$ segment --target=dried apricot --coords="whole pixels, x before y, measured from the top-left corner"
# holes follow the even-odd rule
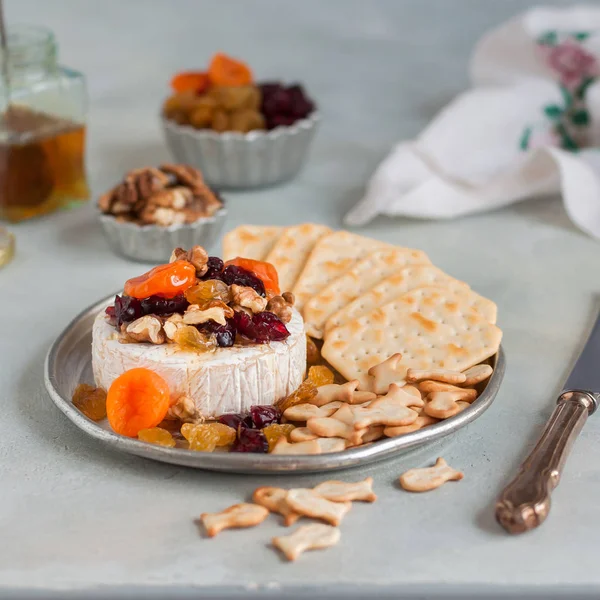
[[[318,387],[325,385],[334,383],[335,376],[333,372],[326,366],[322,365],[318,365],[314,366],[311,366],[308,373],[308,379],[310,380]]]
[[[88,384],[79,384],[74,391],[72,398],[72,402],[85,416],[94,421],[100,421],[106,417],[106,402],[107,394],[103,389],[92,386]]]
[[[233,59],[222,53],[216,53],[213,57],[209,66],[208,75],[211,83],[217,86],[245,86],[251,84],[253,77],[250,68],[243,62]]]
[[[170,403],[170,397],[168,385],[160,375],[146,368],[135,368],[125,372],[114,380],[108,391],[106,408],[109,423],[115,432],[130,437],[136,437],[140,430],[156,427],[166,416]]]
[[[219,300],[227,304],[232,301],[232,295],[229,286],[221,280],[209,279],[210,280],[201,281],[194,285],[185,292],[185,299],[191,304],[202,304],[208,301],[215,300]]]
[[[237,257],[226,262],[225,267],[232,265],[235,266],[240,267],[252,273],[262,281],[266,290],[271,291],[277,295],[280,293],[277,269],[270,263],[241,257]]]
[[[295,429],[295,426],[291,424],[278,424],[274,423],[262,429],[263,432],[268,442],[269,446],[269,453],[273,449],[276,443],[280,438],[284,436],[287,438],[293,429]]]
[[[124,291],[127,296],[140,299],[147,298],[154,295],[164,298],[172,298],[184,292],[194,284],[196,280],[196,268],[190,262],[183,260],[178,260],[172,263],[160,265],[152,269],[143,275],[130,279],[125,283]]]
[[[309,378],[301,383],[299,387],[287,397],[278,402],[276,406],[283,413],[288,408],[297,404],[310,402],[317,394],[317,387]]]
[[[178,93],[190,91],[199,94],[203,93],[210,85],[208,74],[204,72],[193,71],[179,72],[172,78],[170,84],[172,89]]]
[[[145,442],[168,447],[175,447],[176,443],[170,432],[159,427],[155,427],[151,428],[143,429],[138,432],[138,439]]]

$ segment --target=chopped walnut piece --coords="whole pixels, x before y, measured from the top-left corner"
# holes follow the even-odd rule
[[[292,306],[295,304],[295,297],[293,293],[291,292],[285,292],[281,294],[281,295],[286,302]]]
[[[202,277],[208,270],[208,255],[205,249],[201,246],[195,244],[189,251],[179,248],[174,249],[171,255],[169,262],[174,262],[177,260],[188,260],[196,269],[196,273],[198,277]]]
[[[267,304],[267,299],[261,296],[251,287],[234,284],[230,286],[234,304],[250,309],[254,313],[258,313],[264,311]]]
[[[167,318],[163,325],[163,328],[167,338],[171,341],[175,341],[174,340],[177,330],[181,327],[185,325],[183,321],[183,316],[177,313],[176,313]]]
[[[173,209],[151,205],[147,205],[140,213],[140,221],[144,224],[153,224],[167,227],[172,225],[183,224],[185,221],[185,214],[179,211]]]
[[[292,304],[286,301],[284,297],[280,296],[275,296],[270,299],[265,309],[273,313],[285,324],[289,323],[292,317],[293,311]]]
[[[253,315],[252,311],[249,308],[243,307],[237,304],[230,305],[234,312],[243,312],[251,316]]]
[[[200,171],[188,165],[172,164],[169,163],[161,165],[160,170],[175,177],[180,185],[184,185],[191,188],[195,188],[203,183],[203,178]]]
[[[165,418],[173,420],[178,420],[182,422],[195,423],[202,423],[205,419],[197,408],[193,400],[190,396],[183,393],[169,409]]]
[[[225,312],[222,306],[215,306],[205,309],[200,308],[200,306],[196,304],[192,304],[187,308],[185,313],[183,316],[183,322],[188,325],[196,325],[204,323],[210,320],[212,320],[222,325],[226,325]]]
[[[165,343],[165,335],[162,322],[158,317],[151,315],[146,315],[128,324],[125,329],[125,333],[128,338],[137,342],[149,342],[158,345]]]

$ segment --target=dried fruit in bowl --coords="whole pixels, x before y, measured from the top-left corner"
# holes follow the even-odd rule
[[[250,69],[244,62],[236,60],[222,53],[216,53],[212,59],[208,71],[208,75],[211,83],[216,86],[245,86],[251,84],[253,79],[252,73]]]
[[[130,279],[125,284],[124,289],[125,295],[135,298],[141,299],[156,295],[165,298],[172,298],[184,292],[194,284],[196,280],[196,268],[189,262],[183,260],[179,260],[172,263],[165,264],[155,267],[143,275]]]
[[[192,92],[196,94],[202,94],[207,90],[210,84],[209,77],[206,72],[190,71],[185,71],[177,74],[172,78],[170,84],[172,89],[177,93],[188,92]]]
[[[206,96],[211,98],[219,107],[228,112],[232,112],[243,109],[259,110],[261,103],[261,94],[259,88],[253,85],[246,86],[227,86],[213,87],[207,92]]]
[[[125,372],[115,379],[109,388],[106,407],[109,424],[116,433],[130,437],[136,437],[141,430],[156,427],[165,417],[170,405],[170,397],[168,385],[160,375],[146,368],[135,368]]]

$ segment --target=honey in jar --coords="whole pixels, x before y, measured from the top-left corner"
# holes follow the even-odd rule
[[[85,120],[86,102],[85,83],[82,74],[57,65],[55,40],[51,32],[35,28],[20,28],[8,32],[8,69],[2,89],[3,107],[0,122],[0,219],[18,221],[43,214],[84,201],[89,197],[85,171]]]

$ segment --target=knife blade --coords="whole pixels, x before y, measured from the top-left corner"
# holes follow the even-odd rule
[[[537,444],[521,466],[516,476],[503,491],[496,503],[496,520],[511,534],[523,533],[540,525],[548,516],[550,510],[552,490],[558,485],[566,459],[573,444],[588,418],[597,408],[600,401],[600,310],[591,333],[565,384],[556,406]]]
[[[564,390],[586,390],[595,393],[600,393],[600,311],[588,339],[565,384]]]

